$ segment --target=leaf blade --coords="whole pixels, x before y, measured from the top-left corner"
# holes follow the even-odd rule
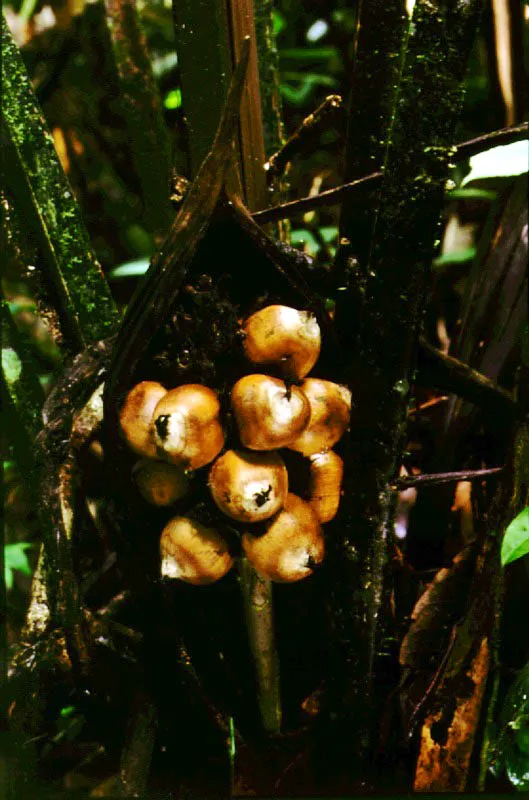
[[[509,525],[506,530],[502,544],[501,551],[501,563],[503,567],[515,561],[529,553],[529,506],[526,506]]]

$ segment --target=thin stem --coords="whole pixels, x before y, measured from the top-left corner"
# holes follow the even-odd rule
[[[497,410],[513,410],[516,403],[512,394],[481,373],[454,357],[446,354],[436,348],[421,337],[419,341],[419,357],[417,383],[435,386],[444,392],[452,392],[474,403]]]
[[[412,487],[418,487],[457,482],[462,481],[469,481],[483,479],[497,474],[503,471],[504,467],[499,467],[477,470],[467,470],[441,473],[423,474],[415,476],[407,476],[399,478],[394,482],[394,487],[399,490],[406,489]]]
[[[378,170],[332,189],[325,191],[314,197],[306,197],[255,213],[254,218],[260,225],[279,219],[292,217],[320,207],[325,207],[339,204],[347,197],[353,195],[360,189],[367,187],[371,188],[378,184],[383,176],[383,172]],[[529,123],[524,122],[518,125],[503,128],[463,142],[455,146],[454,161],[461,161],[489,148],[508,144],[527,137],[529,129]]]
[[[277,733],[281,726],[281,712],[279,682],[279,669],[274,637],[272,597],[272,587],[271,582],[260,576],[244,557],[239,563],[249,641],[255,664],[257,676],[259,705],[264,728],[268,733]]]
[[[285,203],[275,207],[256,212],[253,216],[256,222],[263,224],[280,219],[289,218],[315,209],[339,204],[348,196],[356,192],[360,188],[364,188],[367,184],[370,188],[379,182],[383,175],[382,171],[376,171],[353,181],[323,192],[315,196],[310,196]]]
[[[473,156],[485,150],[502,145],[506,145],[527,137],[529,130],[529,122],[524,122],[519,124],[506,127],[484,134],[456,145],[456,152],[453,159],[459,161]]]
[[[265,164],[264,168],[269,177],[281,175],[294,157],[307,147],[328,123],[334,119],[338,111],[344,111],[340,95],[329,95],[315,111],[306,117],[279,150],[274,153]]]

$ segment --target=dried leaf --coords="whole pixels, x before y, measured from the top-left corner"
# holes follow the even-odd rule
[[[423,669],[438,664],[438,658],[447,642],[447,633],[461,615],[461,603],[464,599],[464,595],[457,602],[457,596],[461,594],[461,588],[465,586],[475,560],[475,551],[473,547],[467,547],[454,558],[452,565],[439,571],[419,599],[414,608],[411,617],[412,622],[408,631],[402,642],[399,659],[402,666],[412,669]]]
[[[461,695],[454,697],[455,709],[449,720],[446,719],[446,709],[437,710],[427,717],[421,732],[421,742],[414,783],[414,790],[418,792],[464,792],[466,787],[468,772],[488,674],[490,651],[487,638],[483,638],[478,651],[466,675],[467,681],[463,682]]]

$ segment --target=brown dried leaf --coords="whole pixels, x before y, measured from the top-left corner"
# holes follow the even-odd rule
[[[466,675],[462,696],[455,697],[455,708],[450,721],[444,719],[445,709],[436,710],[427,716],[421,731],[421,742],[414,783],[414,792],[465,792],[469,767],[485,689],[489,666],[490,652],[488,639],[484,637]]]
[[[402,642],[399,659],[401,666],[414,670],[427,669],[436,664],[440,654],[446,647],[452,627],[462,614],[462,605],[465,599],[464,589],[475,563],[475,549],[469,545],[455,557],[451,566],[440,570],[418,600],[412,612],[410,627]]]

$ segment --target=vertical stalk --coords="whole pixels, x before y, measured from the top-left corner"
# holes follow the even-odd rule
[[[196,174],[199,164],[210,148],[222,108],[233,63],[237,62],[244,37],[250,35],[251,41],[249,69],[241,103],[239,142],[239,161],[245,199],[252,211],[267,206],[267,191],[265,171],[265,145],[260,87],[260,73],[267,56],[267,46],[272,42],[270,29],[265,37],[263,19],[271,10],[269,1],[260,11],[260,38],[257,44],[254,23],[254,4],[252,0],[228,0],[225,4],[210,0],[173,0],[178,53],[182,72],[183,101],[190,127],[190,150],[192,174]],[[243,560],[241,567],[244,603],[251,649],[255,659],[261,713],[264,727],[270,732],[280,730],[279,677],[273,632],[272,591],[270,583],[261,579],[249,564]],[[267,98],[267,124],[270,142],[279,135],[278,95],[273,95],[269,75]],[[197,40],[202,42],[201,48],[196,47]]]
[[[9,158],[3,161],[8,185],[37,240],[44,257],[45,277],[54,288],[57,298],[57,309],[64,331],[64,345],[75,353],[88,344],[112,333],[117,321],[117,314],[110,291],[94,253],[78,206],[55,151],[52,138],[36,100],[24,64],[10,33],[6,21],[2,16],[2,55],[3,147],[8,147]]]
[[[278,732],[281,725],[281,709],[279,689],[279,664],[275,647],[273,623],[272,588],[270,581],[260,576],[253,568],[246,558],[241,558],[239,563],[247,628],[250,644],[256,667],[259,695],[258,700],[264,728],[269,732]]]
[[[229,30],[225,3],[217,0],[173,0],[173,13],[177,50],[181,75],[183,103],[189,134],[190,177],[194,177],[211,147],[227,94],[233,62],[229,44]]]
[[[3,519],[0,526],[0,687],[7,687],[8,664],[7,623],[7,590],[5,576],[5,528]],[[7,712],[8,710],[8,700],[7,693],[0,690],[0,736],[7,730],[8,724]],[[4,469],[4,463],[5,453],[1,452],[0,477],[0,501],[3,510],[5,500]],[[2,771],[2,766],[0,763],[0,774]],[[0,778],[0,786],[3,785]]]
[[[337,736],[343,759],[351,758],[351,742],[355,741],[357,759],[369,753],[376,716],[372,706],[372,689],[376,655],[381,645],[379,628],[387,538],[393,534],[395,494],[389,486],[398,473],[406,431],[406,411],[415,358],[415,348],[454,137],[462,96],[461,84],[482,8],[477,0],[463,4],[418,0],[415,6],[390,139],[386,144],[384,181],[374,219],[373,237],[364,250],[368,257],[360,284],[352,285],[335,320],[340,330],[351,333],[347,314],[357,313],[356,334],[350,338],[352,362],[347,369],[354,402],[353,425],[347,440],[347,466],[344,489],[345,497],[331,556],[334,568],[330,605],[334,628],[334,653],[337,677],[331,690],[329,710],[339,719]],[[350,239],[355,230],[344,217],[344,234]]]
[[[259,4],[259,0],[230,0],[227,4],[232,30],[232,43],[236,55],[244,36],[250,35],[252,42],[249,73],[241,105],[240,138],[241,169],[246,202],[252,212],[267,206],[267,188],[264,167],[265,157],[261,95],[260,90],[260,68],[254,24],[255,9]],[[281,724],[281,714],[278,661],[275,644],[273,621],[273,595],[271,582],[260,577],[246,559],[240,561],[245,611],[250,645],[255,663],[259,694],[258,698],[263,726],[270,733],[279,731]],[[261,65],[265,58],[264,45],[261,41]]]
[[[157,241],[161,241],[170,224],[172,216],[169,200],[170,166],[170,143],[162,112],[161,101],[153,73],[147,43],[140,24],[134,0],[105,0],[106,18],[118,80],[119,98],[129,137],[133,164],[141,186],[145,208],[145,219],[147,227]]]
[[[409,23],[405,0],[360,0],[356,30],[354,63],[350,81],[350,91],[348,115],[344,180],[348,182],[379,169],[383,163],[388,135],[392,123]],[[359,261],[360,269],[365,269],[372,237],[376,203],[359,203],[353,196],[346,198],[342,207],[340,226],[343,239],[344,256],[353,256]]]

